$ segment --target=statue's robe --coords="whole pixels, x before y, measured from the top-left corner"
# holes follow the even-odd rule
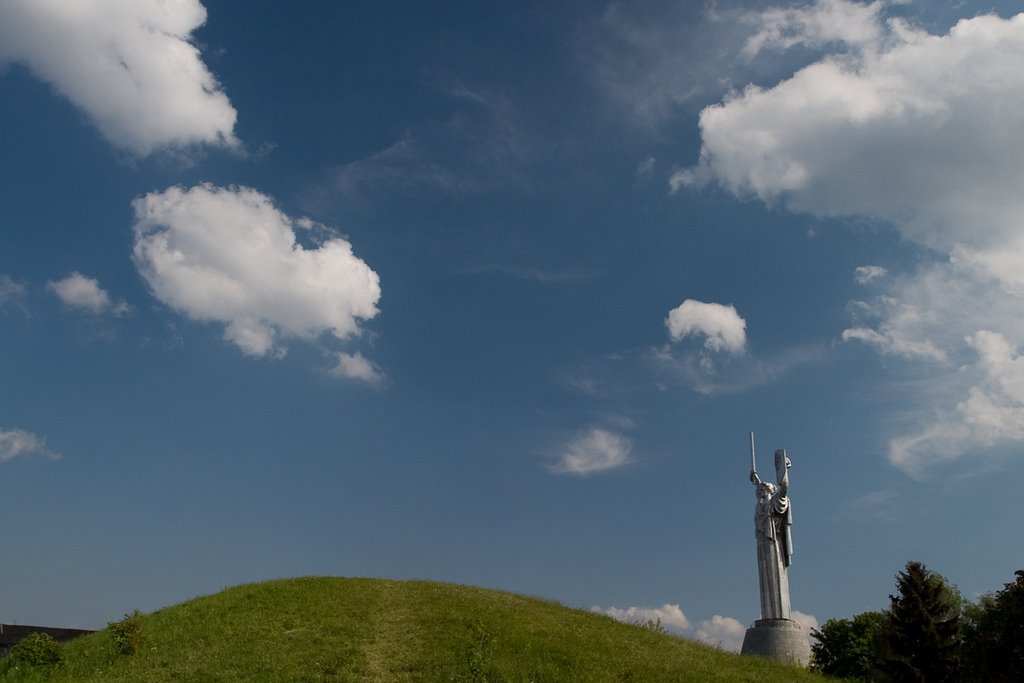
[[[788,497],[781,495],[778,489],[773,495],[765,500],[759,499],[755,511],[755,530],[757,542],[758,567],[760,584],[761,612],[761,619],[791,619],[791,611],[787,569],[791,565],[792,551],[792,539],[791,535],[792,513]]]

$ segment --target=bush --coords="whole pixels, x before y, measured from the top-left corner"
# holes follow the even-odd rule
[[[64,658],[64,650],[62,644],[56,641],[51,635],[40,632],[32,632],[11,649],[11,659],[14,664],[34,667],[55,666],[61,664]]]
[[[142,631],[141,614],[137,609],[126,615],[121,621],[108,623],[108,629],[115,646],[120,653],[126,655],[133,655],[141,650],[145,639]]]

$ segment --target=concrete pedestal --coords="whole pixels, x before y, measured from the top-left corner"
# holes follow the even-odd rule
[[[759,619],[746,633],[740,654],[761,656],[778,661],[805,666],[809,663],[811,654],[809,639],[798,622],[788,619]]]

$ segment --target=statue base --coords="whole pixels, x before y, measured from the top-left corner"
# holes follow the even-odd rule
[[[773,660],[806,667],[810,661],[811,651],[808,637],[798,622],[788,619],[758,619],[751,628],[747,629],[740,654],[762,656]]]

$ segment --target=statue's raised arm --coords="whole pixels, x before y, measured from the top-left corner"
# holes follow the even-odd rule
[[[789,475],[788,471],[792,464],[786,453],[785,449],[778,449],[775,453],[775,458],[776,480],[778,482],[779,496],[784,497],[788,496],[789,479]]]

